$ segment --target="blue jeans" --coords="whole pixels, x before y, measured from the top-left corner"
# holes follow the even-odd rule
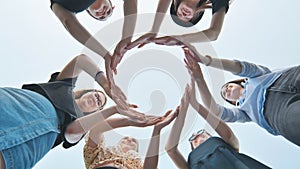
[[[6,169],[23,168],[21,169],[31,168],[50,150],[54,143],[58,132],[58,121],[55,109],[54,108],[50,101],[40,94],[25,89],[7,88],[0,88],[0,149],[2,152],[6,165]]]
[[[300,65],[289,70],[281,75],[275,82],[267,91],[264,115],[267,121],[273,129],[277,131],[281,135],[290,141],[299,146],[300,146],[300,131],[299,133],[300,125]]]

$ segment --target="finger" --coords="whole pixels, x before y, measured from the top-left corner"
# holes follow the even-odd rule
[[[138,48],[140,48],[146,45],[148,43],[145,42],[143,43],[139,45],[138,44]]]
[[[155,38],[151,41],[157,44],[165,44],[166,42],[166,38],[164,37],[160,37],[162,38]]]
[[[138,105],[134,104],[129,104],[129,107],[136,108],[138,108]]]
[[[168,117],[172,111],[173,110],[168,110],[164,115],[163,117]]]
[[[142,37],[141,37],[130,43],[124,48],[128,50],[129,50],[137,46],[142,43],[143,43],[144,39],[143,35]]]
[[[190,64],[186,58],[184,58],[184,61],[187,67],[190,69],[191,65]]]

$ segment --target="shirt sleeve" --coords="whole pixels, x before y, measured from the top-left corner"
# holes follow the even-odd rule
[[[246,122],[251,121],[251,120],[247,114],[242,110],[238,108],[227,108],[223,106],[219,106],[222,108],[221,111],[221,119],[225,121],[226,122]]]
[[[234,74],[236,75],[244,77],[254,78],[255,77],[261,76],[265,74],[267,74],[271,72],[270,69],[264,66],[255,64],[254,63],[250,63],[245,61],[233,60],[240,63],[242,67],[242,71],[240,73]]]
[[[72,78],[68,78],[61,80],[56,80],[56,79],[60,72],[56,72],[52,74],[51,75],[50,80],[47,82],[61,81],[66,82],[71,84],[69,85],[75,86],[76,80],[77,82],[77,77]]]
[[[97,147],[91,147],[87,144],[84,145],[83,153],[84,157],[85,165],[87,169],[94,163],[95,159],[97,159],[99,155],[102,156],[106,153],[104,153],[105,145],[104,137],[102,136],[100,141]],[[88,139],[88,137],[86,140],[87,143]]]
[[[227,12],[229,8],[229,0],[211,0],[212,4],[212,14],[213,14],[219,10],[223,7],[227,8],[226,9],[225,11],[227,14]]]

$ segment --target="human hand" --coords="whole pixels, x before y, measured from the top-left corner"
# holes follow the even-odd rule
[[[116,108],[119,113],[120,114],[128,117],[131,118],[132,121],[139,120],[143,121],[146,120],[146,115],[143,113],[137,111],[131,108],[137,108],[137,106],[133,107],[133,106],[131,103],[129,106],[129,109],[123,109],[122,107],[116,106]]]
[[[193,58],[194,61],[199,62],[203,64],[209,64],[207,63],[212,61],[211,60],[207,60],[209,59],[205,56],[204,56],[200,53],[199,53],[195,47],[188,43],[185,43],[185,46],[182,47],[186,56],[188,55],[189,56],[192,58]]]
[[[147,33],[143,35],[131,43],[125,48],[128,50],[129,50],[137,46],[139,47],[137,48],[140,48],[149,43],[153,41],[152,40],[157,36],[157,33],[153,33],[149,32],[151,33]]]
[[[186,65],[186,67],[188,70],[191,76],[192,77],[196,79],[197,78],[201,77],[202,75],[202,71],[195,57],[194,58],[190,50],[186,48],[183,48],[185,54],[185,58],[184,61]]]
[[[186,112],[188,108],[190,99],[191,88],[189,84],[187,84],[185,90],[184,94],[181,99],[180,110],[180,112]]]
[[[130,38],[126,38],[121,40],[117,45],[115,49],[113,54],[112,59],[110,66],[112,70],[115,73],[113,74],[117,74],[117,70],[116,68],[117,66],[121,61],[124,55],[128,50],[127,47],[131,42],[131,36]]]
[[[128,118],[130,126],[139,127],[145,127],[150,126],[156,124],[161,121],[162,117],[158,116],[149,115],[145,115],[145,118],[141,120]]]
[[[156,44],[160,45],[175,46],[185,46],[184,42],[182,42],[182,41],[180,37],[181,36],[163,36],[165,37],[156,38],[151,41],[154,42]]]
[[[160,130],[171,123],[178,115],[179,111],[179,108],[177,108],[176,111],[174,111],[171,115],[172,110],[167,111],[165,114],[159,122],[155,124],[155,128],[159,129]]]

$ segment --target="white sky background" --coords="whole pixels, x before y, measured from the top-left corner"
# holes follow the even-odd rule
[[[71,37],[49,8],[50,1],[31,0],[29,1],[3,1],[0,7],[1,27],[0,38],[1,48],[0,75],[1,79],[0,86],[21,87],[22,83],[41,82],[47,81],[51,72],[58,71],[75,56],[82,52],[83,46]],[[300,64],[298,43],[300,26],[298,19],[300,15],[298,8],[300,2],[289,0],[283,2],[267,0],[263,1],[237,0],[232,3],[226,16],[223,28],[218,40],[211,44],[218,57],[245,60],[264,65],[272,69],[281,68]],[[287,141],[280,136],[276,137],[269,134],[263,129],[252,123],[237,124],[230,124],[240,141],[240,151],[274,168],[299,168],[300,148]],[[128,90],[129,100],[139,104],[141,111],[148,111],[151,107],[151,100],[149,96],[164,94],[166,106],[159,109],[164,111],[175,107],[179,102],[180,96],[182,91],[176,83],[169,83],[173,79],[153,70],[141,76],[136,75]],[[82,149],[84,140],[79,145],[67,151],[59,147],[52,150],[33,168],[37,169],[68,168],[80,169],[85,167],[82,156]],[[97,33],[105,25],[114,25],[118,19],[122,18],[122,1],[114,0],[116,8],[111,18],[105,22],[98,22],[90,18],[85,12],[78,14],[79,20],[93,33]],[[189,122],[189,127],[183,135],[179,148],[186,157],[190,151],[187,137],[205,125],[199,116],[198,120]],[[133,134],[141,140],[150,137],[152,128],[148,127],[144,129],[120,129],[115,133],[108,134],[107,138],[113,137],[116,133],[120,136]],[[140,0],[138,9],[139,13],[153,13],[156,9],[157,0]],[[161,152],[158,169],[170,168],[176,168],[165,153]],[[160,49],[153,45],[138,50],[134,49],[131,54],[154,49],[172,53],[177,52],[171,48]],[[204,18],[197,26],[198,29],[208,28],[211,11],[206,11]],[[161,82],[156,85],[146,85],[145,79]],[[163,130],[163,143],[172,124]],[[152,22],[147,20],[142,22],[148,31],[147,25],[151,26]],[[145,152],[147,144],[142,143],[141,153]],[[234,79],[232,75],[226,74],[225,80]],[[159,89],[164,92],[152,92]],[[130,52],[124,60],[130,57]],[[143,92],[146,95],[138,95]],[[164,142],[161,146],[163,151]],[[126,69],[122,71],[127,74]]]

